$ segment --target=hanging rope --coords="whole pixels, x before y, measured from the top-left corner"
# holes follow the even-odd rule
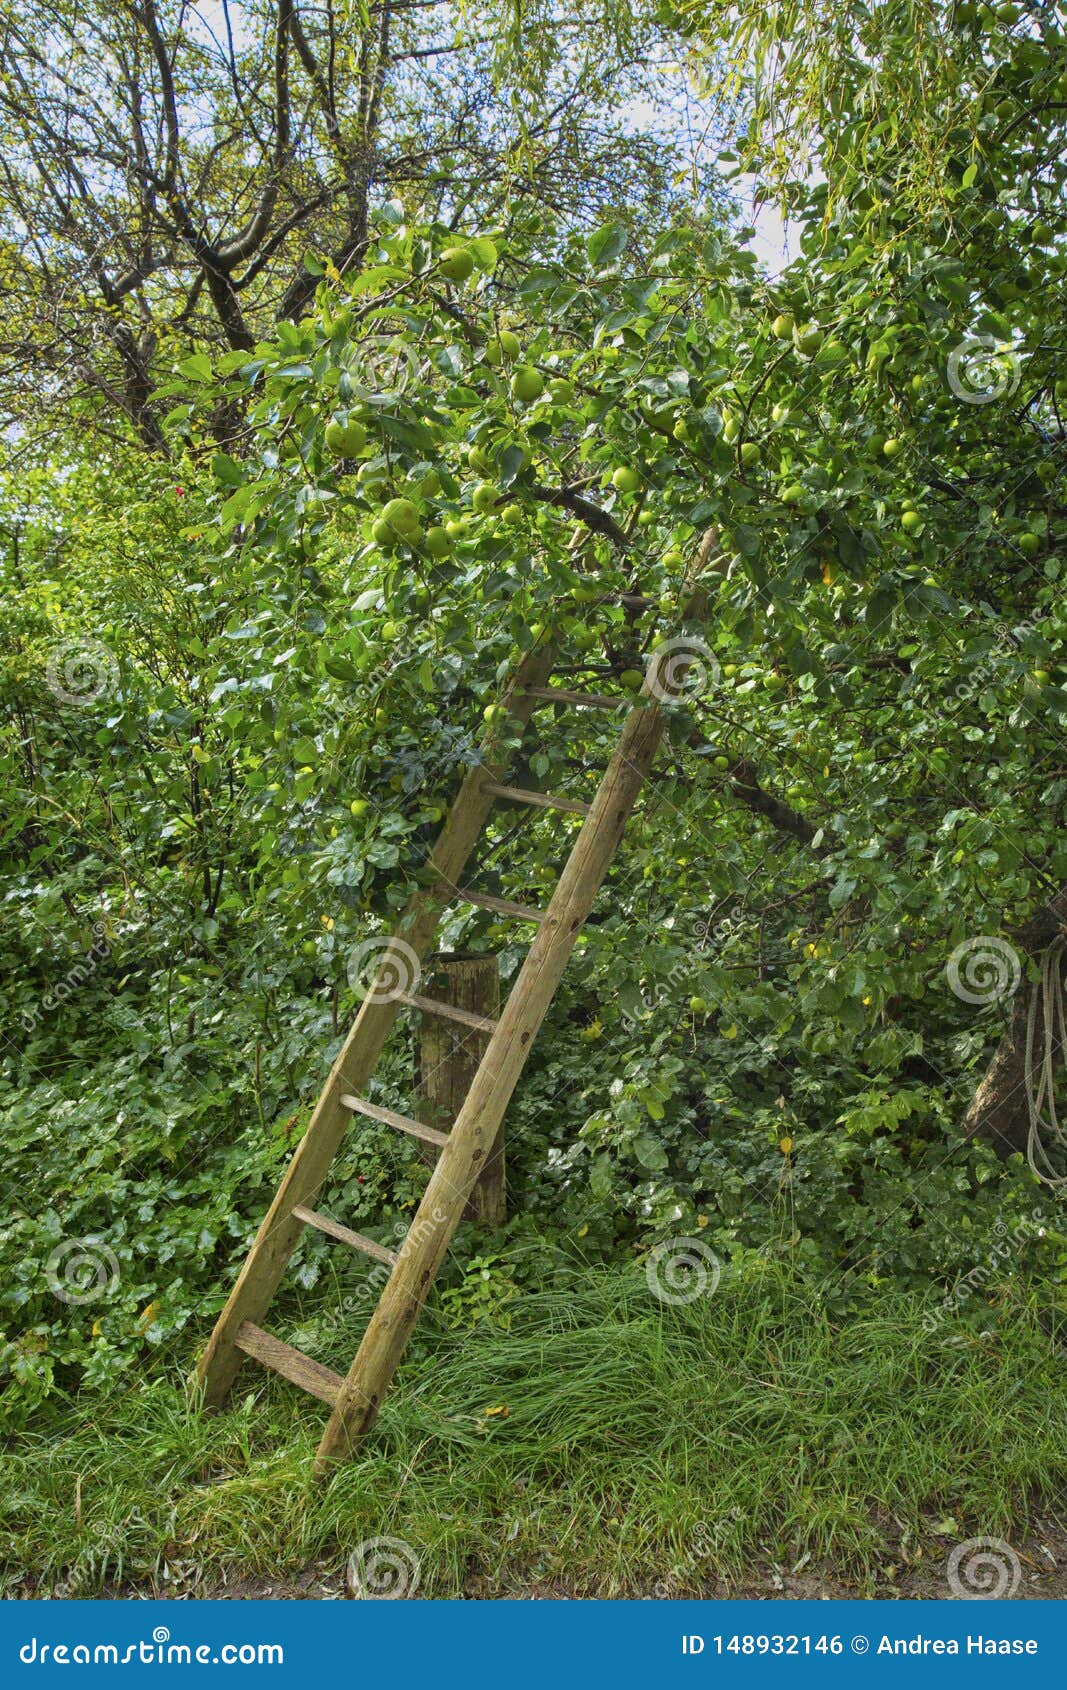
[[[1040,1181],[1054,1187],[1067,1186],[1067,1173],[1057,1172],[1049,1153],[1067,1151],[1067,1134],[1058,1117],[1055,1089],[1057,1064],[1063,1065],[1067,1059],[1067,1000],[1064,989],[1063,964],[1067,949],[1067,934],[1052,941],[1042,956],[1040,978],[1032,988],[1028,1012],[1025,1058],[1025,1075],[1029,1121],[1027,1156],[1030,1167]],[[1035,1052],[1039,1020],[1042,1028],[1041,1051]]]

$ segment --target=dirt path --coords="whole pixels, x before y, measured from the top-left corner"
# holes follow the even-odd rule
[[[672,1590],[660,1584],[604,1594],[636,1600],[661,1600],[677,1595],[706,1600],[742,1599],[768,1601],[868,1599],[929,1600],[951,1598],[955,1594],[948,1581],[947,1564],[955,1542],[948,1537],[933,1553],[929,1548],[910,1564],[886,1564],[882,1571],[869,1578],[851,1577],[843,1570],[809,1564],[790,1570],[770,1564],[756,1568],[748,1578],[731,1583],[712,1576],[701,1587]],[[344,1559],[330,1558],[311,1563],[298,1575],[284,1579],[235,1576],[225,1578],[204,1577],[200,1569],[167,1582],[116,1586],[103,1594],[120,1599],[351,1600]],[[1033,1531],[1004,1550],[996,1546],[990,1553],[1007,1581],[1001,1600],[1067,1600],[1067,1535],[1052,1521],[1036,1520]],[[474,1574],[464,1592],[466,1599],[543,1600],[588,1599],[597,1592],[575,1590],[560,1582],[524,1581],[519,1568],[506,1582]],[[989,1585],[980,1583],[982,1568],[979,1550],[970,1587],[976,1597],[994,1594]]]

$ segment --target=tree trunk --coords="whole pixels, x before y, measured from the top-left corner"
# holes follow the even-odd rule
[[[424,1012],[416,1048],[417,1118],[441,1131],[447,1131],[454,1122],[467,1095],[489,1039],[489,1034]],[[437,960],[430,985],[425,986],[426,995],[489,1020],[496,1020],[500,1008],[499,966],[495,956],[458,954]],[[465,1209],[463,1218],[491,1228],[503,1225],[507,1217],[504,1127],[503,1121]],[[435,1163],[440,1153],[431,1145],[419,1144],[419,1151],[429,1163]]]
[[[1029,1128],[1026,1063],[1026,1037],[1030,1003],[1037,986],[1024,976],[1015,994],[1008,1025],[960,1123],[966,1136],[990,1139],[1002,1154],[1026,1151]],[[1063,887],[1010,937],[1025,956],[1036,960],[1067,923],[1067,886]],[[1035,1048],[1041,1049],[1044,1036],[1043,1017],[1039,1009]],[[1057,1060],[1062,1060],[1063,1052],[1057,1048]]]

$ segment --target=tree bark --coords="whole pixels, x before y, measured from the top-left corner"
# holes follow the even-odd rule
[[[1001,1153],[1025,1152],[1029,1133],[1028,1080],[1026,1069],[1026,1033],[1035,984],[1024,977],[1015,994],[1007,1027],[960,1123],[966,1136],[990,1139]],[[1026,958],[1037,959],[1067,923],[1067,884],[1010,936]],[[1043,1016],[1039,1008],[1035,1047],[1040,1049],[1044,1034]],[[1062,1061],[1063,1052],[1057,1045],[1056,1056]]]
[[[488,1043],[488,1034],[424,1012],[416,1048],[417,1118],[445,1133],[453,1124],[465,1100]],[[499,1015],[500,989],[498,960],[494,955],[459,954],[437,958],[426,992],[434,998],[492,1021]],[[507,1217],[504,1124],[503,1120],[464,1211],[464,1219],[489,1228],[503,1226]],[[419,1151],[430,1164],[437,1162],[440,1152],[430,1145],[419,1144]]]

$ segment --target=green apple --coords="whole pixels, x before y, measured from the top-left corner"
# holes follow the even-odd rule
[[[1049,671],[1042,669],[1038,669],[1033,672],[1033,680],[1038,686],[1043,686],[1048,684],[1050,677]]]
[[[621,465],[614,470],[611,478],[612,484],[617,491],[623,494],[633,494],[637,492],[641,484],[641,479],[637,471],[630,466]]]
[[[1036,555],[1040,549],[1041,543],[1040,536],[1032,531],[1025,531],[1018,536],[1016,543],[1020,551],[1026,556],[1031,557]]]
[[[789,504],[799,503],[804,495],[804,488],[799,482],[795,482],[788,485],[782,492],[781,496],[782,502]]]
[[[812,358],[817,354],[823,343],[823,333],[818,324],[810,323],[802,327],[796,327],[793,331],[793,339],[795,347],[805,357]]]
[[[366,813],[369,807],[369,800],[360,798],[352,800],[349,807],[351,815],[357,819]]]
[[[727,771],[730,767],[730,761],[725,755],[719,755],[714,758],[714,767],[722,771]]]
[[[637,669],[625,669],[619,676],[620,684],[629,692],[639,692],[644,684],[645,677],[642,671]]]
[[[789,420],[791,413],[790,407],[786,403],[778,402],[773,405],[771,413],[772,421],[777,425],[783,425]]]
[[[466,537],[467,533],[466,523],[461,519],[452,518],[445,523],[445,531],[448,539],[454,543],[461,541]]]
[[[882,449],[884,456],[889,459],[892,459],[899,455],[904,449],[904,441],[896,437],[890,437],[885,440]]]
[[[532,403],[542,396],[544,389],[544,379],[537,369],[529,365],[519,365],[513,374],[510,385],[510,390],[513,398],[524,404]]]
[[[499,513],[504,523],[510,526],[519,526],[524,522],[525,514],[522,505],[517,502],[508,502]]]
[[[471,500],[474,510],[483,513],[492,510],[496,503],[498,495],[497,487],[492,483],[484,481],[477,484],[474,488],[471,496]]]
[[[920,533],[924,525],[924,520],[920,512],[913,509],[903,510],[900,520],[901,525],[905,532],[911,535],[916,535]]]
[[[741,445],[739,454],[742,465],[746,467],[751,467],[759,463],[762,455],[760,446],[755,441],[746,441]]]
[[[486,352],[486,361],[492,364],[498,364],[502,362],[510,362],[518,357],[521,349],[519,339],[512,331],[505,329],[500,331],[495,340],[489,343]]]
[[[487,725],[491,726],[504,718],[507,714],[503,706],[497,703],[491,703],[484,708],[483,713],[483,718]]]
[[[393,620],[388,620],[380,627],[380,639],[390,643],[398,639],[403,633],[403,625]]]
[[[325,432],[325,443],[328,451],[334,456],[340,458],[352,458],[364,449],[367,437],[366,430],[358,421],[342,422],[335,418],[327,426]]]
[[[710,1006],[702,996],[696,995],[692,995],[689,1001],[690,1010],[695,1014],[708,1014]]]
[[[448,556],[452,549],[452,542],[446,526],[440,525],[433,525],[427,530],[425,538],[426,547],[431,556],[439,559]]]
[[[484,476],[490,474],[492,470],[492,461],[484,448],[478,445],[472,445],[467,452],[467,463],[470,469]]]
[[[439,262],[442,273],[450,280],[459,283],[466,282],[474,271],[474,259],[469,250],[461,246],[451,246],[442,251]]]
[[[780,313],[774,320],[772,324],[772,332],[776,339],[786,341],[792,338],[795,325],[793,316],[788,313]]]
[[[381,520],[395,533],[405,540],[414,538],[419,532],[418,512],[410,499],[401,497],[392,499],[386,504],[381,513]]]
[[[738,417],[731,413],[727,413],[724,418],[722,431],[724,440],[729,444],[735,443],[741,433],[741,423]]]
[[[661,561],[664,568],[673,570],[683,567],[685,560],[683,552],[678,547],[672,547],[664,553]]]
[[[570,405],[573,401],[576,394],[573,385],[569,380],[562,378],[555,378],[549,381],[548,387],[549,395],[554,402],[561,405]]]
[[[373,524],[371,530],[372,537],[375,543],[380,546],[390,545],[396,537],[390,525],[381,519],[377,519]]]

